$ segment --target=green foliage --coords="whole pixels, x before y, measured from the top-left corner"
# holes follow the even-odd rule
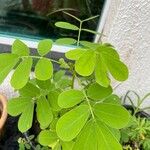
[[[84,99],[84,95],[81,91],[72,89],[70,90],[68,90],[61,93],[58,98],[58,105],[62,108],[67,108],[72,107],[79,103]]]
[[[59,38],[61,39],[57,39],[55,42],[55,44],[62,45],[69,45],[76,44],[77,41],[75,39],[71,38]]]
[[[47,80],[51,78],[53,73],[53,66],[50,60],[46,58],[41,58],[38,62],[35,67],[35,75],[37,79],[42,80]]]
[[[37,115],[37,119],[39,122],[42,130],[43,129],[44,129],[48,127],[50,123],[53,119],[53,115],[49,104],[47,99],[46,98],[42,96],[43,97],[40,97],[37,101],[37,106],[36,111]]]
[[[146,150],[150,149],[150,142],[149,144],[150,140],[150,120],[146,118],[142,118],[138,117],[139,118],[133,117],[131,125],[126,128],[122,129],[121,132],[121,143],[125,145],[126,143],[130,143],[130,141],[136,142],[135,143],[138,149],[139,148],[143,148],[141,149]]]
[[[76,26],[70,23],[66,22],[56,22],[55,25],[56,26],[60,28],[71,30],[77,30],[80,29]]]
[[[26,44],[25,44],[21,41],[17,39],[18,40],[15,40],[12,46],[12,53],[17,55],[20,56],[28,56],[30,52],[30,51]]]
[[[89,121],[82,131],[78,138],[77,137],[77,142],[76,142],[74,147],[73,150],[78,150],[76,149],[83,150],[102,150],[100,149],[105,150],[111,149],[116,150],[122,150],[122,148],[118,141],[117,140],[114,136],[112,132],[110,131],[108,127],[101,122],[99,122]]]
[[[4,53],[5,54],[0,54],[0,83],[4,82],[3,81],[11,70],[12,70],[19,60],[18,56],[14,54],[10,54]]]
[[[37,49],[39,54],[42,56],[46,55],[51,49],[52,48],[52,44],[53,44],[52,40],[48,39],[47,39],[40,41],[38,45],[38,48]]]
[[[136,148],[137,149],[147,150],[150,149],[150,122],[149,118],[144,118],[143,116],[141,117],[140,115],[143,110],[147,110],[150,109],[149,107],[141,108],[141,106],[146,99],[150,96],[150,93],[146,94],[145,96],[141,98],[135,91],[128,91],[124,97],[122,97],[124,103],[130,102],[133,109],[133,111],[131,111],[132,115],[131,119],[127,127],[121,130],[121,142],[124,146],[124,150],[125,150],[128,148],[132,149],[131,150]],[[135,102],[137,103],[133,103],[133,101]]]
[[[79,133],[82,129],[86,122],[90,114],[90,113],[89,109],[87,105],[81,105],[76,108],[70,111],[64,115],[58,120],[56,128],[56,131],[60,139],[64,141],[70,141],[74,139]]]
[[[107,97],[112,94],[112,88],[110,86],[106,88],[99,85],[100,84],[94,83],[92,84],[91,84],[87,90],[87,94],[91,99],[96,100],[100,100]]]
[[[57,136],[56,133],[48,130],[45,130],[41,131],[41,133],[39,135],[38,139],[41,145],[45,146],[49,145],[53,145],[57,140]]]
[[[48,39],[40,41],[37,48],[38,55],[30,55],[29,49],[25,44],[18,40],[15,41],[12,47],[12,54],[0,54],[0,81],[1,83],[12,69],[15,69],[11,80],[11,84],[19,93],[19,97],[11,99],[8,103],[8,113],[13,116],[18,116],[19,114],[18,128],[21,132],[25,132],[31,128],[35,121],[40,125],[41,131],[36,140],[40,143],[36,147],[37,150],[46,148],[54,150],[107,150],[121,150],[122,148],[119,143],[120,135],[119,129],[126,127],[130,120],[130,116],[127,110],[121,105],[119,97],[113,94],[113,90],[110,84],[110,73],[117,81],[123,81],[127,79],[128,75],[128,70],[124,63],[121,60],[115,48],[109,44],[97,43],[93,43],[86,41],[80,41],[81,31],[99,34],[89,29],[83,29],[82,24],[97,17],[97,16],[82,20],[81,20],[70,14],[64,11],[64,13],[77,20],[80,26],[78,27],[67,22],[57,22],[55,25],[60,28],[78,31],[78,39],[63,38],[55,41],[54,44],[59,44],[63,45],[70,44],[77,44],[77,48],[69,50],[65,55],[67,59],[61,58],[57,61],[45,56],[50,52],[54,42]],[[59,64],[60,69],[57,73],[53,68],[53,63]],[[28,143],[20,143],[20,147],[28,147]],[[33,68],[33,76],[31,79],[30,76],[31,68]],[[33,64],[33,60],[37,59],[35,66]],[[71,75],[71,76],[66,75],[66,70]],[[32,118],[38,118],[35,120]]]
[[[89,76],[93,74],[93,73],[95,74],[96,82],[100,84],[101,86],[108,87],[110,83],[110,80],[108,75],[109,71],[110,73],[115,79],[119,81],[123,81],[127,79],[128,77],[128,70],[124,63],[119,59],[118,54],[115,49],[111,48],[108,46],[104,45],[96,44],[96,50],[94,46],[91,50],[92,44],[90,45],[88,41],[89,49],[83,49],[77,50],[76,48],[73,52],[73,50],[66,53],[66,56],[68,59],[75,60],[75,69],[78,74],[82,76]],[[80,54],[78,55],[76,57],[76,54]]]
[[[15,71],[11,79],[11,85],[16,89],[20,89],[24,87],[28,81],[31,70],[32,64],[32,58],[25,58],[18,66]]]
[[[18,122],[18,128],[22,133],[27,131],[27,130],[31,128],[33,119],[34,108],[34,104],[31,100],[25,107],[24,105],[24,108]]]
[[[94,112],[97,118],[102,121],[106,123],[109,126],[113,128],[119,129],[125,127],[129,121],[130,120],[130,116],[128,112],[127,113],[126,109],[121,106],[113,104],[105,103],[99,103],[94,106]]]

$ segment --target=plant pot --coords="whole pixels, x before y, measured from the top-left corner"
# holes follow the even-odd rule
[[[2,134],[3,134],[3,128],[7,119],[7,107],[6,109],[7,105],[7,100],[5,96],[1,94],[0,95],[0,139]]]
[[[124,142],[123,145],[123,147],[124,145],[126,150],[127,146],[129,150],[129,147],[133,149],[137,149],[144,150],[140,144],[139,146],[139,141],[138,141],[131,139],[127,142]],[[143,111],[141,111],[135,114],[136,119],[137,118],[141,118],[142,119],[143,118],[147,120],[150,118],[150,114],[147,113]],[[124,105],[125,108],[131,112],[131,114],[133,114],[135,109],[137,109],[132,107],[134,106],[130,105]],[[141,126],[140,124],[141,129],[142,127],[144,125]],[[136,130],[135,128],[131,130],[131,131],[135,129]],[[145,137],[141,140],[145,140],[143,139],[146,137],[142,136]],[[144,122],[140,122],[143,124]],[[125,133],[128,134],[128,133],[129,132]]]
[[[139,112],[135,115],[143,118],[150,118],[150,114],[147,113],[143,111]],[[124,105],[124,106],[126,109],[131,111],[132,114],[134,110],[132,105]]]

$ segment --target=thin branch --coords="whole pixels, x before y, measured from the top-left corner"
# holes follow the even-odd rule
[[[82,20],[81,20],[75,16],[67,12],[63,11],[63,13],[75,19],[80,22],[82,22]]]

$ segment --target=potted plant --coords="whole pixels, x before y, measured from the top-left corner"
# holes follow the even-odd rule
[[[11,53],[0,54],[0,65],[1,63],[0,72],[0,82],[2,82],[10,71],[14,68],[14,72],[10,81],[13,88],[19,92],[19,96],[10,100],[9,100],[7,108],[10,115],[15,116],[19,116],[18,129],[23,133],[27,132],[32,127],[35,122],[39,124],[40,128],[37,140],[40,145],[48,147],[53,150],[114,150],[122,150],[122,146],[119,142],[120,133],[119,129],[126,127],[130,120],[130,113],[121,105],[119,97],[113,94],[113,90],[110,84],[112,77],[119,81],[125,81],[128,77],[128,70],[125,64],[121,60],[115,48],[109,44],[101,43],[94,43],[80,40],[81,34],[82,31],[98,34],[94,31],[82,28],[82,24],[95,18],[93,17],[83,20],[81,20],[70,14],[63,12],[79,21],[79,27],[76,26],[67,22],[57,22],[55,25],[60,28],[64,28],[68,30],[78,31],[78,39],[64,38],[56,40],[55,43],[60,44],[76,44],[76,47],[65,53],[67,61],[62,58],[58,60],[54,60],[46,57],[52,48],[53,42],[52,40],[48,39],[40,41],[37,48],[38,55],[31,55],[28,47],[23,42],[18,39],[13,43]],[[60,65],[60,71],[55,73],[54,74],[53,63]],[[37,60],[33,70],[34,74],[33,78],[30,77],[31,70],[34,60]],[[71,75],[70,77],[65,75],[65,69]]]
[[[135,91],[128,91],[124,97],[123,98],[123,102],[124,104],[128,103],[129,104],[124,106],[130,111],[132,115],[131,120],[128,125],[128,126],[122,129],[121,130],[121,141],[124,150],[149,150],[150,148],[150,119],[149,121],[150,115],[143,111],[150,109],[149,105],[148,107],[141,108],[141,107],[143,103],[150,95],[150,93],[146,94],[142,99]]]
[[[0,95],[0,136],[1,136],[3,132],[3,128],[5,124],[7,117],[7,100],[5,96],[1,94]]]

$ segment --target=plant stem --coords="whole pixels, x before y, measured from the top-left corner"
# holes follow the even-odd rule
[[[71,88],[74,89],[75,76],[73,73],[72,78]]]
[[[84,89],[83,88],[83,93],[85,97],[89,107],[91,114],[93,119],[95,120],[95,118],[92,107],[88,98]]]
[[[84,22],[80,21],[80,25],[78,35],[77,46],[79,46],[81,34],[82,28],[82,23]]]
[[[140,107],[146,98],[150,96],[150,93],[149,93],[145,95],[138,104],[138,105],[134,112],[134,115],[139,111]]]
[[[39,59],[44,58],[46,57],[38,56],[23,56],[20,58],[32,58]],[[53,59],[48,58],[53,62],[59,64],[60,64],[60,62]]]
[[[95,119],[94,113],[92,107],[90,103],[90,101],[86,94],[86,90],[85,92],[84,87],[82,90],[88,105],[93,119],[94,121]],[[81,81],[80,80],[76,75],[75,73],[75,76],[77,79],[80,86],[82,87]]]

